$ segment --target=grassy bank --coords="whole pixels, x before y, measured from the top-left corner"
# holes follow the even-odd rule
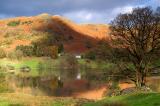
[[[66,97],[62,98],[62,97],[57,98],[45,96],[34,96],[26,94],[18,93],[3,93],[5,94],[0,94],[0,106],[77,106],[75,105],[81,103],[79,102],[84,102],[84,100],[70,98]]]
[[[0,66],[7,67],[7,65],[12,66],[15,68],[16,72],[19,72],[20,68],[26,66],[30,67],[31,69],[31,70],[28,74],[28,75],[33,76],[37,76],[38,74],[38,73],[37,69],[40,62],[44,61],[45,58],[30,57],[26,58],[24,58],[20,60],[11,60],[6,58],[2,59],[0,59]],[[56,64],[58,60],[52,60],[52,62]]]
[[[53,67],[56,66],[54,67],[58,66],[57,63],[58,65],[60,61],[59,57],[58,59],[50,59],[43,57],[26,57],[20,60],[11,60],[6,58],[2,59],[0,59],[0,66],[6,67],[7,66],[13,66],[17,72],[18,71],[19,71],[21,67],[27,66],[31,68],[31,72],[29,72],[29,75],[33,76],[37,76],[38,74],[37,69],[40,62],[45,63],[43,64],[48,64],[45,62],[49,62],[50,65],[51,63]],[[78,64],[83,67],[84,66],[95,69],[101,70],[105,69],[109,69],[109,67],[113,66],[111,65],[113,64],[102,61],[91,61],[91,60],[89,61],[85,59],[78,59]]]
[[[143,94],[136,94],[128,95],[113,97],[108,98],[110,97],[108,97],[102,100],[96,102],[88,103],[87,103],[82,106],[160,106],[160,93],[143,93],[145,94],[141,93]]]
[[[68,98],[67,97],[63,98],[55,98],[43,96],[33,96],[25,94],[15,93],[8,93],[3,94],[0,94],[0,106],[35,106],[76,106],[81,103],[82,105],[79,106],[160,106],[160,94],[158,93],[152,93],[138,94],[126,95],[114,97],[108,97],[102,100],[94,102],[90,102],[86,103],[88,101],[78,99]]]

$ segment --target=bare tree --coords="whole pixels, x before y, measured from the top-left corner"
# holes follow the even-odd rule
[[[141,87],[141,86],[145,85],[146,81],[145,83],[146,74],[148,73],[149,67],[150,66],[153,61],[154,63],[155,58],[160,52],[160,13],[158,8],[157,11],[152,10],[150,7],[145,7],[143,8],[135,8],[131,13],[121,14],[116,17],[111,23],[110,30],[111,28],[111,35],[113,39],[114,40],[118,41],[114,47],[117,49],[122,49],[126,52],[124,57],[128,57],[127,58],[131,64],[132,63],[135,68],[134,67],[135,75],[135,80],[137,87]]]

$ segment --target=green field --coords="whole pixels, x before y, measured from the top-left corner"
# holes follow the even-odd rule
[[[30,57],[28,58],[24,58],[20,60],[11,60],[6,58],[2,59],[0,59],[0,66],[6,67],[7,65],[15,67],[16,72],[18,72],[19,71],[21,67],[26,66],[30,67],[31,68],[31,72],[29,72],[29,75],[33,76],[37,76],[38,75],[37,68],[39,64],[39,62],[41,62],[46,63],[46,59],[48,63],[49,62],[50,63],[51,61],[53,66],[57,66],[57,65],[60,61],[60,59],[49,59],[49,60],[42,57]],[[82,66],[86,66],[90,68],[101,70],[105,69],[109,69],[113,64],[112,63],[108,63],[103,61],[91,61],[91,59],[88,63],[86,59],[79,59],[78,62],[79,65]]]
[[[102,100],[96,102],[88,103],[87,103],[82,106],[160,106],[160,93],[143,93],[139,94],[125,95],[113,97],[108,97]]]
[[[26,66],[30,67],[31,69],[31,70],[28,74],[31,76],[37,76],[38,75],[38,71],[37,70],[39,62],[43,62],[44,60],[43,59],[45,58],[41,58],[31,57],[33,58],[29,57],[31,58],[24,58],[20,60],[15,60],[5,59],[7,58],[3,59],[0,59],[0,66],[5,67],[8,65],[11,66],[15,67],[16,72],[19,72],[20,68]],[[56,60],[50,60],[54,63],[57,64],[58,59],[54,59]]]

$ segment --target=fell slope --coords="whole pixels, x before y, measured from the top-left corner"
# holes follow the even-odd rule
[[[56,35],[62,38],[59,42],[63,43],[65,51],[67,52],[76,53],[81,53],[89,49],[87,46],[88,42],[93,48],[99,40],[104,39],[108,39],[109,37],[109,32],[108,27],[107,25],[95,24],[77,24],[63,17],[59,16],[52,16],[48,14],[41,14],[41,15],[30,17],[19,17],[10,19],[0,20],[0,47],[3,48],[8,51],[14,50],[16,46],[21,45],[29,45],[30,43],[35,41],[47,35],[45,34],[53,34],[54,37]]]

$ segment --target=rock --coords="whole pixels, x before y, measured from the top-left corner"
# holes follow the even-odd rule
[[[32,69],[28,66],[24,66],[20,68],[20,71],[23,72],[30,72],[31,70]]]
[[[105,97],[105,95],[110,97],[115,96],[119,96],[120,94],[120,90],[118,89],[111,89],[104,95]]]
[[[135,91],[136,93],[137,89],[136,87],[129,87],[131,88],[127,88],[120,91],[120,93],[121,95],[134,93]]]
[[[153,91],[149,88],[150,87],[144,86],[140,88],[132,87],[121,90],[120,93],[122,95],[126,94],[130,94],[138,92],[151,92]]]
[[[7,69],[10,70],[15,70],[15,67],[10,65],[6,65]]]
[[[152,92],[151,88],[150,88],[147,86],[143,86],[143,88],[142,86],[140,90],[144,92]]]
[[[15,70],[9,70],[8,73],[13,74],[15,74]]]

